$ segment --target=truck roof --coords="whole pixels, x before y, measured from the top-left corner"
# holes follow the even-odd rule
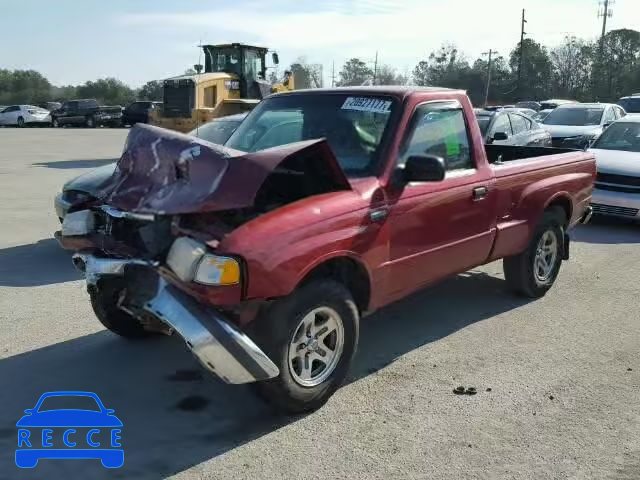
[[[401,97],[417,92],[446,92],[450,93],[454,92],[465,93],[462,90],[439,87],[407,86],[355,86],[351,87],[326,88],[312,89],[304,89],[278,93],[277,95],[294,95],[310,93],[343,93],[369,95],[375,94],[380,95],[391,95]]]

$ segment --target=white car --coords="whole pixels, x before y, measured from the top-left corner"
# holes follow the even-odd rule
[[[5,108],[0,112],[0,126],[13,126],[22,127],[28,125],[51,125],[51,117],[49,111],[40,107],[31,105],[13,105]]]
[[[590,151],[596,156],[597,176],[592,197],[593,213],[640,220],[640,116],[628,116],[611,124],[594,143]]]

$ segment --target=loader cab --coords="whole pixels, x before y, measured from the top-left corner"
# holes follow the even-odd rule
[[[238,82],[240,98],[253,99],[260,99],[271,91],[266,80],[266,65],[265,58],[268,50],[264,48],[234,43],[222,45],[203,45],[205,60],[204,73],[223,72],[235,76]]]

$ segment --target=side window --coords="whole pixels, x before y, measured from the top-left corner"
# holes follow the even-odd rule
[[[525,119],[519,115],[509,114],[512,126],[513,132],[515,134],[526,132],[529,128]]]
[[[447,171],[475,168],[470,149],[467,129],[462,108],[458,102],[439,102],[421,105],[417,107],[411,123],[411,132],[404,144],[400,158],[400,164],[404,165],[408,156],[425,154],[438,156],[444,159]]]
[[[607,108],[607,109],[604,114],[603,123],[611,123],[611,122],[615,121],[616,117],[615,116],[612,108]]]
[[[511,124],[509,120],[509,116],[505,114],[498,114],[491,131],[491,138],[497,132],[503,132],[510,136],[513,132],[512,131]]]
[[[5,109],[4,113],[6,113],[20,111],[20,106],[11,106],[6,109]]]
[[[77,101],[71,101],[65,106],[70,110],[77,110],[79,102]]]
[[[206,87],[204,90],[204,103],[203,107],[210,108],[215,107],[217,99],[217,90],[215,84],[214,86]]]

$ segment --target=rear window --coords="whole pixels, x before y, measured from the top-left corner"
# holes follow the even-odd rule
[[[566,108],[558,108],[552,111],[545,119],[542,123],[549,125],[587,126],[595,125],[599,125],[605,108],[578,108],[568,107]]]
[[[618,105],[624,108],[627,113],[640,113],[640,97],[633,98],[623,98],[618,101]]]
[[[486,133],[492,118],[493,117],[485,115],[483,116],[477,116],[477,120],[483,137]]]

